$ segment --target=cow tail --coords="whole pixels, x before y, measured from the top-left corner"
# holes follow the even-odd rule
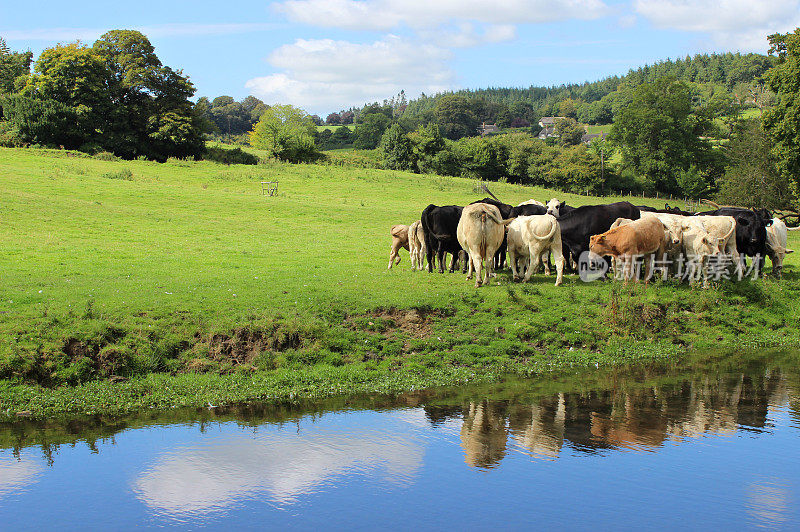
[[[727,243],[728,240],[735,231],[736,227],[736,223],[734,219],[734,224],[733,222],[732,227],[730,230],[723,238]]]
[[[541,237],[535,234],[537,233],[533,232],[532,233],[533,237],[537,239],[537,240],[544,241],[550,240],[554,235],[559,226],[558,227],[558,222],[553,222],[551,225],[551,229],[549,234],[545,236]]]
[[[487,243],[486,236],[488,231],[487,224],[487,218],[491,218],[493,213],[485,211],[481,213],[481,226],[482,224],[481,237],[480,248],[479,252],[481,257],[486,257]]]

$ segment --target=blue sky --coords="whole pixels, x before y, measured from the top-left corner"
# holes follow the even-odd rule
[[[183,70],[195,84],[198,96],[231,95],[238,100],[252,93],[269,104],[290,103],[323,116],[333,111],[389,98],[403,89],[410,98],[449,89],[560,84],[570,82],[591,81],[665,58],[712,51],[766,51],[768,33],[791,31],[800,25],[800,0],[767,1],[761,0],[493,0],[307,0],[215,2],[172,0],[109,3],[92,0],[77,2],[20,1],[0,8],[0,34],[14,50],[30,49],[35,54],[59,42],[82,41],[90,44],[107,29],[139,29],[148,35],[163,63]]]

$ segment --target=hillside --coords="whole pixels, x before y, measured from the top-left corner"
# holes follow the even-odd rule
[[[596,124],[610,123],[617,109],[625,99],[625,92],[645,82],[651,82],[661,77],[672,76],[691,85],[699,103],[724,95],[741,99],[737,86],[751,82],[760,76],[771,66],[773,58],[760,54],[723,53],[719,54],[701,54],[673,60],[669,59],[629,71],[625,76],[610,76],[599,81],[541,87],[515,88],[492,87],[484,89],[464,90],[421,97],[410,101],[404,113],[405,117],[412,118],[433,110],[441,97],[447,94],[454,94],[510,107],[519,102],[530,104],[536,117],[560,115],[559,103],[565,100],[574,100],[576,117],[582,122]]]
[[[426,204],[464,204],[483,197],[473,191],[474,181],[392,171],[274,163],[246,166],[172,160],[166,163],[98,160],[72,151],[1,149],[3,213],[0,221],[0,391],[3,410],[26,407],[37,415],[81,411],[121,411],[150,406],[219,404],[270,397],[329,395],[348,391],[395,390],[476,379],[494,379],[507,372],[531,374],[582,366],[613,365],[673,357],[690,350],[800,345],[797,329],[784,326],[800,318],[795,302],[800,293],[795,257],[790,255],[785,279],[719,283],[707,291],[671,282],[625,287],[615,282],[582,283],[575,275],[566,275],[564,286],[555,288],[554,278],[536,274],[529,284],[514,284],[504,270],[490,286],[478,290],[460,274],[410,272],[407,251],[400,265],[387,271],[390,225],[414,221]],[[557,196],[574,205],[613,201],[620,198],[595,198],[499,183],[491,185],[496,196],[511,203]],[[276,198],[261,195],[259,181],[280,181]],[[78,388],[50,388],[54,385],[92,383]],[[800,237],[791,233],[790,248],[800,246]]]

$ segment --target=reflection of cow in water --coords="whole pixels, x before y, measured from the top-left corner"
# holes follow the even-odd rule
[[[498,464],[504,457],[506,452],[507,434],[503,412],[498,408],[501,404],[484,401],[477,403],[470,402],[461,430],[461,444],[465,451],[465,461],[469,466],[492,467]]]
[[[460,437],[467,464],[474,467],[495,467],[505,457],[508,445],[518,446],[537,456],[557,457],[565,443],[574,450],[591,453],[618,448],[660,447],[665,441],[699,437],[706,434],[721,434],[734,432],[741,426],[760,428],[766,426],[769,404],[779,404],[790,401],[784,379],[778,371],[764,376],[703,377],[673,385],[616,392],[606,391],[548,396],[527,404],[511,403],[486,399],[451,407],[425,407],[428,418],[435,424],[458,417],[462,418]]]

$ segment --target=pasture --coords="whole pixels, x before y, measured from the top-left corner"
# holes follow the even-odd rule
[[[97,410],[141,407],[142,386],[157,395],[167,380],[186,393],[171,392],[158,406],[241,400],[310,392],[303,379],[327,393],[368,389],[379,381],[401,388],[474,378],[477,374],[538,373],[580,366],[609,365],[674,357],[691,350],[799,346],[797,298],[800,294],[795,254],[788,257],[783,279],[715,283],[709,290],[671,282],[624,286],[616,282],[583,283],[574,275],[566,275],[562,287],[553,287],[554,278],[536,273],[528,284],[513,283],[506,269],[487,287],[477,289],[460,274],[411,272],[408,253],[402,249],[400,265],[387,271],[391,225],[412,223],[426,205],[466,204],[486,195],[474,192],[475,181],[393,171],[317,165],[264,164],[256,166],[225,166],[208,162],[104,161],[64,151],[0,149],[0,404],[16,408],[31,404],[31,396],[42,399],[34,413],[73,411],[75,393],[100,394]],[[557,197],[573,205],[616,202],[620,197],[595,198],[499,183],[490,186],[495,195],[509,203]],[[129,396],[103,385],[106,378],[129,379]],[[278,180],[278,196],[262,196],[259,181]],[[91,383],[90,387],[55,389],[53,385]],[[633,203],[663,206],[663,201],[638,198]],[[790,233],[789,247],[800,248],[798,233]],[[270,381],[269,395],[255,383]],[[201,380],[205,395],[194,395]]]

